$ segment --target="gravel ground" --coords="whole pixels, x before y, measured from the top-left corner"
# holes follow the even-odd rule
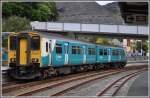
[[[119,78],[120,77],[121,77],[128,74],[129,72],[133,72],[131,71],[127,72],[125,72],[111,76],[110,76],[106,78],[95,81],[92,82],[79,87],[79,88],[74,89],[65,94],[65,96],[94,96],[97,95],[95,94],[99,92],[108,85],[110,84],[110,81],[112,81],[112,82]]]
[[[95,96],[97,92],[99,92],[101,90],[111,82],[109,81],[114,81],[120,77],[129,73],[129,72],[133,72],[134,71],[130,71],[126,72],[122,72],[122,73],[111,76],[101,79],[94,81],[91,82],[76,88],[72,90],[71,90],[64,95],[65,96]],[[61,90],[63,87],[61,86],[58,88],[54,88],[44,91],[43,91],[39,93],[33,94],[33,96],[47,96],[53,92]],[[72,85],[72,83],[69,84]]]

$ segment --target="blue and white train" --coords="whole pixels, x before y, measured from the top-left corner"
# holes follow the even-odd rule
[[[32,79],[38,77],[42,78],[46,78],[53,75],[64,74],[66,74],[83,70],[94,69],[115,67],[124,67],[126,64],[126,56],[124,48],[120,47],[116,47],[99,45],[88,43],[83,42],[66,38],[58,37],[47,33],[27,32],[21,32],[17,33],[12,33],[8,35],[8,64],[9,62],[11,76],[17,79]]]

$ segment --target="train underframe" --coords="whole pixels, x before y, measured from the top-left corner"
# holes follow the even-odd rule
[[[85,71],[94,70],[104,69],[115,68],[123,68],[126,64],[126,62],[114,62],[116,63],[112,62],[114,63],[104,63],[83,65],[73,65],[75,66],[71,65],[72,66],[67,65],[62,67],[54,67],[50,66],[41,68],[40,67],[36,65],[24,66],[11,66],[11,69],[9,71],[9,75],[14,78],[17,79],[36,79],[34,78],[44,79],[49,78],[54,76],[63,75],[74,73]]]

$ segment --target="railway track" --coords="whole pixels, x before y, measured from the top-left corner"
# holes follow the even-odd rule
[[[100,79],[107,77],[111,75],[118,74],[116,73],[118,72],[114,73],[107,74],[93,78],[85,80],[85,81],[78,83],[75,84],[75,85],[68,87],[70,86],[66,86],[66,88],[60,91],[56,92],[53,94],[49,94],[49,96],[60,96],[71,90],[84,84],[87,83],[91,82],[95,80]],[[133,74],[134,74],[134,73],[130,73]],[[119,71],[118,73],[120,73]],[[134,72],[136,73],[138,72]],[[123,72],[123,71],[122,70],[122,72]]]
[[[30,82],[20,83],[18,81],[12,82],[14,81],[6,83],[2,85],[2,89],[3,93],[5,93],[13,91],[17,89],[19,89],[32,86],[38,85],[42,83],[45,83],[55,81],[61,80],[66,78],[75,77],[79,75],[83,75],[88,73],[89,72],[86,72],[82,73],[71,75],[66,76],[62,77],[54,77],[51,79],[44,80],[38,81],[34,81]],[[96,73],[96,71],[92,71],[88,74],[92,73]]]
[[[21,89],[14,92],[14,90],[12,91],[11,89],[10,92],[3,92],[4,95],[8,95],[19,96],[23,96],[32,95],[34,93],[40,92],[47,89],[51,88],[55,88],[55,87],[70,83],[78,80],[82,80],[92,77],[100,75],[106,76],[106,74],[108,75],[111,71],[112,73],[110,74],[114,73],[112,74],[116,74],[123,71],[122,69],[118,69],[118,71],[116,70],[110,70],[102,72],[97,72],[85,75],[81,75],[79,76],[73,77],[66,79],[54,81],[50,82],[49,80],[49,82],[36,85],[35,84],[31,86],[31,85],[27,87],[26,88],[25,87],[21,87]],[[26,89],[24,91],[23,88],[25,88]]]
[[[2,87],[6,87],[17,84],[17,81],[9,81],[11,82],[6,82],[2,84]]]
[[[27,96],[32,95],[36,93],[41,92],[45,90],[52,89],[49,95],[50,96],[56,96],[61,95],[67,91],[68,91],[77,87],[86,83],[88,83],[95,80],[110,76],[111,75],[112,75],[123,72],[130,70],[139,69],[136,67],[137,68],[131,67],[127,68],[121,69],[110,70],[106,70],[101,72],[95,72],[97,71],[91,72],[89,75],[89,72],[87,72],[88,74],[85,75],[85,73],[80,74],[76,75],[73,75],[69,77],[66,76],[66,79],[65,77],[63,78],[58,79],[58,78],[47,80],[35,82],[28,83],[22,84],[16,84],[16,86],[12,85],[13,86],[4,87],[3,90],[3,95],[6,96]],[[142,68],[144,67],[140,67],[138,68]]]
[[[147,69],[142,70],[144,69],[137,71],[124,76],[123,76],[112,83],[108,85],[108,86],[101,91],[96,94],[96,96],[116,96],[116,95],[121,88],[122,86],[123,88],[123,86],[127,81],[136,76],[140,74]]]

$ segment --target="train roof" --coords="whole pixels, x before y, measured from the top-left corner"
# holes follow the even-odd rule
[[[102,47],[106,47],[117,48],[124,48],[122,47],[117,46],[105,45],[95,44],[93,43],[81,41],[74,39],[69,38],[58,34],[54,34],[50,33],[51,34],[47,33],[41,33],[42,35],[49,36],[52,38],[54,38],[66,41],[72,42],[75,43],[73,42],[78,42],[83,44],[94,45]]]
[[[114,48],[123,49],[124,47],[119,46],[105,45],[96,44],[88,42],[80,41],[75,39],[69,38],[59,34],[56,34],[45,32],[31,31],[24,31],[22,32],[18,32],[21,33],[30,33],[31,32],[35,34],[36,33],[44,37],[48,37],[53,39],[57,39],[65,41],[68,41],[74,43],[75,42],[83,44],[94,45],[102,47],[104,47],[108,48],[109,47]]]

